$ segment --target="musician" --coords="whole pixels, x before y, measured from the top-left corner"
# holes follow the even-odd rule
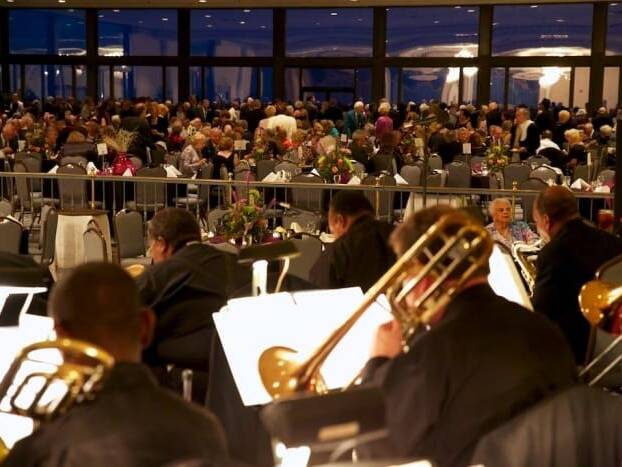
[[[337,240],[327,247],[311,270],[311,282],[320,288],[339,288],[360,286],[365,292],[395,262],[395,256],[387,244],[392,228],[389,224],[375,220],[373,208],[365,196],[360,191],[339,191],[331,200],[328,215],[328,223],[331,232]]]
[[[588,321],[581,314],[577,298],[583,284],[591,280],[599,267],[608,260],[622,253],[622,240],[587,223],[579,215],[577,201],[571,191],[561,186],[554,186],[547,188],[538,195],[534,203],[533,215],[540,235],[548,243],[539,253],[536,265],[537,273],[532,301],[535,310],[544,314],[561,328],[572,348],[577,363],[583,363],[586,353],[589,331]]]
[[[144,305],[154,310],[158,320],[152,345],[147,348],[144,355],[145,362],[153,366],[173,364],[183,368],[206,369],[210,340],[213,330],[212,313],[217,311],[225,304],[230,292],[238,288],[235,276],[238,270],[234,256],[201,243],[200,227],[190,212],[180,208],[167,208],[157,212],[149,223],[148,232],[151,254],[155,264],[136,279]]]
[[[73,407],[53,422],[45,423],[30,436],[16,443],[2,467],[16,467],[43,466],[50,467],[81,466],[98,467],[121,466],[146,467],[176,463],[182,460],[208,460],[219,466],[227,461],[225,439],[218,421],[206,410],[188,404],[173,394],[159,387],[148,369],[139,363],[142,348],[148,344],[153,334],[155,315],[149,310],[141,308],[138,291],[133,281],[120,267],[109,263],[90,263],[77,268],[59,282],[52,292],[48,310],[53,319],[57,336],[88,341],[104,349],[114,357],[115,365],[94,400]]]
[[[513,243],[520,242],[532,243],[538,240],[538,236],[531,230],[526,222],[516,221],[512,221],[512,209],[511,202],[506,198],[495,198],[489,205],[489,211],[492,221],[486,228],[494,240],[503,244],[511,249]]]
[[[570,349],[558,329],[545,319],[495,294],[487,282],[488,268],[486,262],[460,289],[448,305],[433,318],[428,331],[421,331],[409,342],[410,352],[402,353],[400,324],[396,321],[382,325],[378,330],[369,361],[364,371],[364,383],[381,385],[385,393],[386,412],[389,440],[374,455],[386,457],[421,457],[430,459],[442,467],[466,465],[477,442],[483,434],[499,425],[530,405],[558,390],[576,383],[576,372]],[[396,255],[400,256],[424,234],[442,215],[456,213],[452,208],[439,206],[418,211],[396,229],[391,238]],[[406,299],[409,304],[431,284],[425,279]],[[457,281],[450,277],[447,286]]]

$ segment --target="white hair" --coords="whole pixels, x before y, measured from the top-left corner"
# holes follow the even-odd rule
[[[363,110],[365,106],[363,102],[361,101],[356,101],[353,107],[355,109],[359,108],[363,108]]]
[[[489,204],[489,214],[492,216],[495,209],[498,204],[503,203],[507,203],[511,208],[511,202],[508,198],[500,197],[492,200]]]

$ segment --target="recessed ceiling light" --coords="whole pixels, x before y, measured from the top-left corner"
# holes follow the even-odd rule
[[[336,12],[331,12],[330,15],[332,16],[336,16],[339,14]]]
[[[453,8],[458,9],[462,8],[460,7],[462,6],[456,6]]]
[[[468,13],[473,13],[477,10],[471,9],[467,10]]]
[[[249,9],[244,9],[243,12],[245,13],[249,13],[252,11]]]
[[[539,7],[537,6],[539,5],[531,5],[530,8],[534,8],[534,9]]]
[[[201,3],[205,3],[208,1],[206,0],[198,0],[200,4]]]
[[[15,1],[13,0],[7,0],[7,3],[12,3]]]
[[[67,0],[58,0],[58,3],[64,4],[66,1]]]
[[[114,13],[118,13],[121,11],[117,9],[114,9],[113,11]]]

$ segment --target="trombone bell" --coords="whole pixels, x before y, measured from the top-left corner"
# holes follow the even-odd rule
[[[581,310],[586,318],[592,326],[599,326],[604,318],[604,311],[612,305],[614,300],[612,302],[611,292],[617,290],[612,286],[605,282],[597,280],[592,280],[584,285],[580,291],[579,302]]]

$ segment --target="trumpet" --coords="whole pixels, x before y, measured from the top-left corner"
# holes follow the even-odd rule
[[[329,336],[308,359],[300,363],[295,350],[279,346],[266,349],[261,355],[258,363],[259,371],[264,387],[274,400],[303,392],[326,393],[327,389],[320,372],[323,363],[341,340],[381,294],[385,294],[390,304],[393,316],[402,325],[402,350],[408,353],[410,340],[420,326],[428,324],[474,274],[487,263],[492,250],[493,242],[487,231],[466,213],[456,212],[442,217],[423,234],[365,294],[361,302],[348,319]],[[405,299],[424,279],[432,281],[431,285],[409,304]]]
[[[615,286],[603,280],[592,280],[584,285],[581,290],[579,296],[579,303],[581,311],[592,327],[590,340],[595,340],[595,332],[597,328],[601,327],[614,318],[614,306],[622,297],[622,286]],[[580,373],[581,378],[586,375],[600,362],[616,348],[622,341],[622,334],[620,334],[598,355],[594,358],[584,367]],[[622,353],[609,362],[603,370],[588,381],[588,385],[593,386],[601,380],[622,361]],[[621,332],[618,328],[617,333]]]
[[[31,418],[37,423],[48,422],[65,413],[74,405],[93,398],[99,390],[104,379],[114,364],[114,358],[104,350],[86,342],[64,338],[56,340],[39,342],[25,347],[14,360],[0,383],[0,412],[8,413]],[[0,439],[0,462],[8,453],[6,446]]]

